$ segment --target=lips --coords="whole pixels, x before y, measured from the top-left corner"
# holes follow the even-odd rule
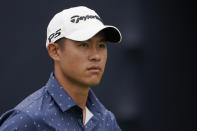
[[[101,70],[102,69],[98,66],[92,66],[86,69],[89,71],[94,72],[100,72]]]

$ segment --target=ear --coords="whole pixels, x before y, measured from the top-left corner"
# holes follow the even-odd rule
[[[48,53],[51,58],[55,61],[59,61],[60,59],[60,55],[59,57],[60,50],[59,46],[55,43],[50,43],[47,48]]]

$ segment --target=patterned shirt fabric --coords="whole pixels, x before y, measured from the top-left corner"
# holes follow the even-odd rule
[[[89,121],[83,126],[83,115],[82,110],[72,99],[63,88],[62,88],[53,75],[52,72],[48,81],[45,86],[40,89],[29,96],[13,109],[3,114],[0,119],[0,131],[118,131],[122,130],[119,127],[113,114],[104,107],[90,88],[86,105],[87,107],[93,115]]]

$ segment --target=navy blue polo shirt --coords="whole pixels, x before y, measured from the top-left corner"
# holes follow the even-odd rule
[[[90,88],[86,105],[93,115],[89,121],[83,126],[83,114],[82,110],[72,99],[63,88],[62,88],[53,75],[52,72],[48,81],[45,86],[40,89],[29,96],[13,109],[3,114],[0,119],[0,131],[37,131],[35,130],[42,131],[118,131],[122,130],[119,127],[113,114],[104,107]]]

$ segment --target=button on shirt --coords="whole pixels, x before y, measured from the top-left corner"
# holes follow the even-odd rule
[[[53,75],[52,73],[46,85],[25,99],[18,105],[13,109],[3,114],[0,119],[0,131],[37,131],[35,130],[42,131],[118,131],[122,130],[119,127],[113,114],[104,107],[90,88],[86,105],[89,110],[93,115],[87,122],[84,126],[83,123],[83,115],[82,110],[72,99],[63,88],[62,88]]]

